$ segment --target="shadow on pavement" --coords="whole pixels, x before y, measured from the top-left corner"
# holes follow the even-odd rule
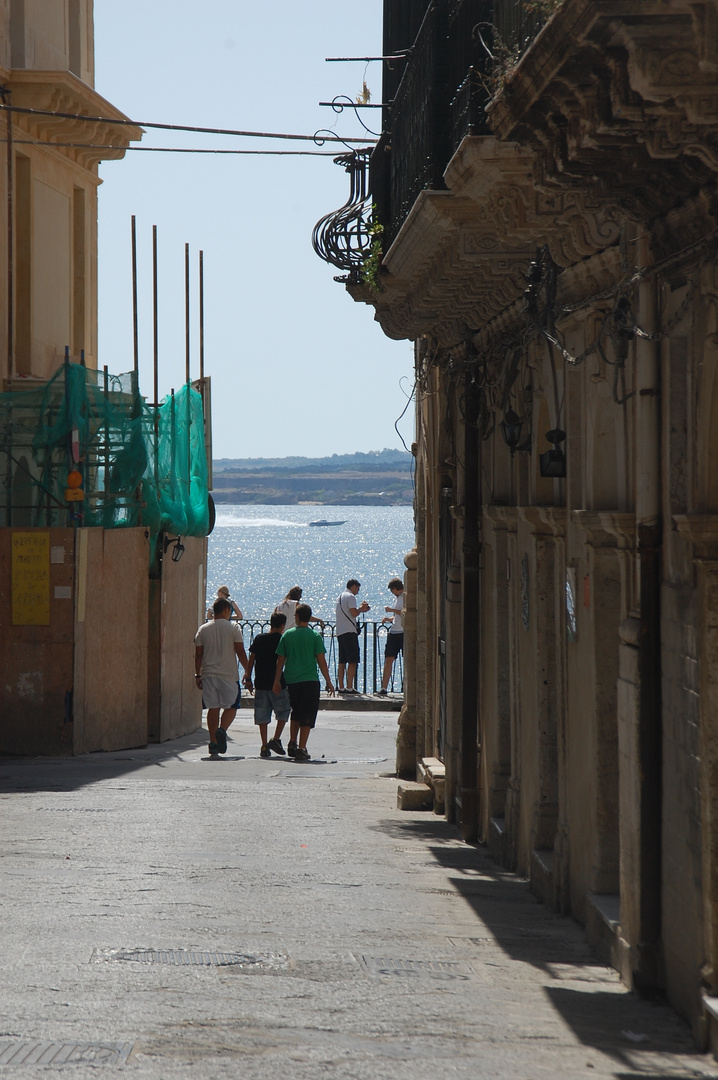
[[[527,881],[493,863],[484,847],[464,844],[456,826],[433,816],[414,816],[405,822],[386,820],[376,826],[381,832],[405,843],[422,842],[434,861],[448,871],[447,888],[434,891],[460,896],[476,914],[476,936],[462,938],[466,945],[496,964],[498,947],[508,961],[527,963],[540,971],[545,992],[567,1025],[583,1043],[613,1057],[626,1071],[616,1075],[618,1080],[664,1080],[663,1074],[636,1071],[635,1053],[640,1052],[698,1055],[685,1022],[665,1002],[649,1003],[620,985],[593,953],[578,922],[552,911],[532,894]],[[706,1073],[680,1070],[665,1073],[665,1080],[686,1080]]]
[[[391,820],[384,820],[371,828],[397,840],[433,840],[453,846],[457,852],[471,852],[476,859],[476,849],[463,843],[457,828],[443,818],[427,813],[424,819],[410,819],[405,822],[398,822]]]
[[[71,757],[33,758],[0,757],[0,793],[54,791],[71,791],[93,783],[130,774],[149,765],[162,768],[181,759],[181,755],[207,745],[207,732],[199,728],[195,733],[174,740],[120,751],[98,752]]]
[[[638,1051],[666,1054],[698,1054],[691,1042],[688,1027],[668,1005],[649,1003],[628,992],[621,993],[598,990],[584,991],[558,986],[547,986],[545,991],[553,1005],[581,1042],[611,1057],[630,1071],[616,1075],[627,1079],[640,1076],[644,1080],[651,1080],[651,1076],[636,1070],[636,1062],[631,1057]],[[683,1069],[663,1074],[653,1073],[654,1080],[663,1080],[664,1075],[673,1080],[707,1075],[703,1070],[694,1072]]]

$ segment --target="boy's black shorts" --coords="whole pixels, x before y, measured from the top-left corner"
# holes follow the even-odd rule
[[[404,637],[403,633],[390,633],[387,635],[385,652],[385,658],[396,658],[399,653],[403,651],[403,641]]]
[[[314,728],[320,700],[320,682],[316,680],[288,684],[291,707],[291,720],[298,723],[300,727],[307,727]]]

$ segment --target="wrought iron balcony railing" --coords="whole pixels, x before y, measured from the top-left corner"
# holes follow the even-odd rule
[[[338,210],[325,215],[314,227],[312,241],[315,252],[325,261],[347,273],[347,279],[357,281],[361,267],[371,249],[370,221],[371,217],[371,198],[369,193],[368,176],[369,150],[355,150],[334,159],[335,163],[343,166],[350,177],[350,193],[347,202]]]
[[[425,189],[440,189],[444,187],[443,174],[453,154],[466,134],[480,134],[485,131],[484,106],[488,96],[485,77],[490,59],[494,5],[492,0],[434,0],[427,8],[415,41],[409,44],[411,53],[393,100],[384,111],[384,136],[373,154],[371,166],[371,190],[387,244],[393,240],[420,192]]]
[[[384,72],[382,134],[368,161],[369,151],[357,151],[336,159],[351,175],[350,199],[341,209],[323,218],[314,229],[314,248],[321,257],[348,274],[341,281],[358,282],[361,267],[372,250],[371,221],[380,225],[384,252],[391,245],[422,190],[444,188],[443,177],[449,161],[466,135],[489,134],[484,108],[501,65],[514,60],[539,29],[540,19],[526,10],[521,0],[433,0],[423,6],[416,0],[384,0],[385,55],[406,52],[406,60],[390,62]]]

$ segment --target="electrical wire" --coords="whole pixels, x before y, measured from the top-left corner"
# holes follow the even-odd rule
[[[129,127],[243,137],[293,140],[298,141],[314,141],[313,135],[266,132],[184,125],[129,120],[125,118],[113,118],[93,116],[49,110],[43,110],[26,107],[0,104],[0,111],[10,112],[24,115],[52,117],[57,119],[78,120],[87,123],[98,123]],[[356,144],[374,144],[376,140],[360,139],[344,139],[337,137],[329,137],[323,141],[333,141]]]
[[[398,427],[399,422],[402,420],[415,396],[418,380],[415,379],[411,392],[408,396],[406,404],[403,410],[394,422],[394,428],[402,443],[406,451],[411,452],[404,439]]]
[[[115,151],[149,153],[175,153],[229,155],[264,156],[311,156],[336,157],[336,151],[284,150],[261,150],[161,147],[125,146],[79,143],[69,143],[46,140],[23,140],[13,138],[13,145],[43,146],[80,149],[89,149],[101,151]],[[5,138],[0,140],[0,145],[6,142]]]

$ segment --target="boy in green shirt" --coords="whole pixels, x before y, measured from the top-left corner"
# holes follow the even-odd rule
[[[325,658],[326,651],[322,638],[308,626],[313,612],[308,604],[298,604],[295,613],[296,625],[287,630],[282,636],[277,647],[277,661],[273,693],[279,693],[281,689],[281,678],[283,673],[289,692],[291,706],[290,727],[290,739],[287,752],[297,761],[311,760],[306,747],[310,731],[315,725],[320,696],[320,686],[317,666],[325,679],[327,692],[333,697],[334,689]]]

